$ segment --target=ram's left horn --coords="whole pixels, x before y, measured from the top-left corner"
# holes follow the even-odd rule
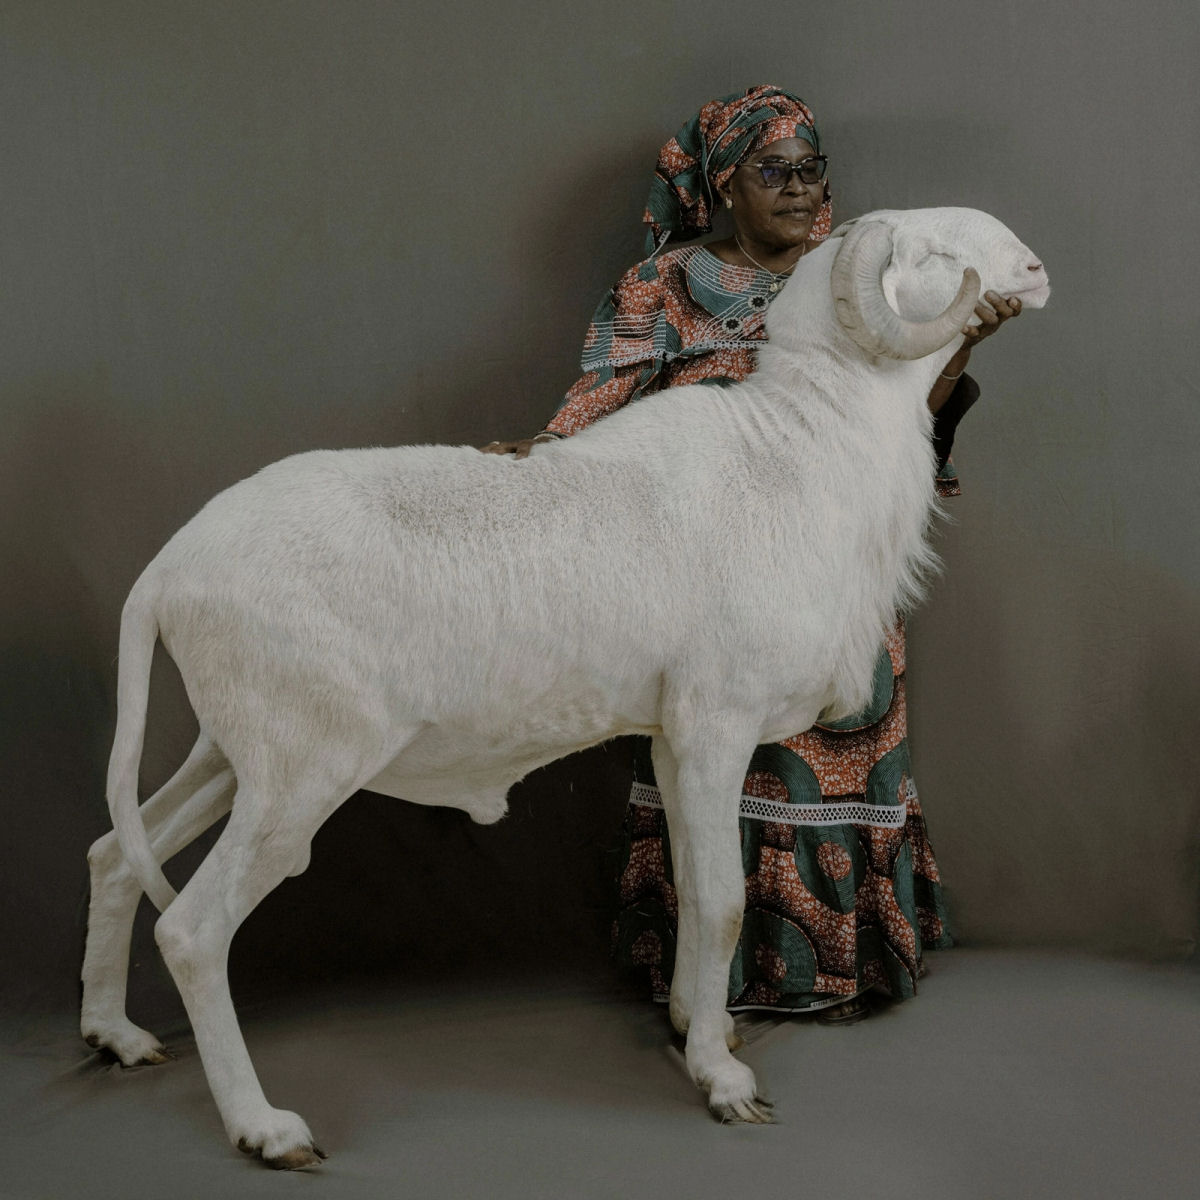
[[[925,357],[949,343],[961,329],[973,312],[979,296],[980,277],[973,268],[965,268],[962,283],[955,298],[943,313],[927,322],[915,322],[904,319],[893,310],[882,290],[882,275],[892,255],[892,228],[880,221],[869,221],[849,228],[835,260],[831,275],[831,288],[838,320],[854,340],[870,354],[908,360]]]

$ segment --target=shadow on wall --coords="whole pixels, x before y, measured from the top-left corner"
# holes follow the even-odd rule
[[[46,400],[29,406],[5,481],[12,498],[5,530],[6,607],[12,616],[1,691],[5,768],[20,818],[0,854],[0,896],[7,961],[22,965],[0,979],[5,1000],[68,1006],[75,998],[86,910],[88,844],[111,828],[103,791],[114,718],[119,613],[130,585],[164,541],[218,489],[256,468],[244,444],[218,456],[221,431],[193,415],[141,417],[73,396],[88,392],[83,381],[45,383]],[[548,768],[513,790],[511,818],[493,830],[474,826],[463,813],[422,808],[365,794],[348,803],[319,834],[310,872],[282,886],[248,922],[233,947],[235,977],[243,986],[363,969],[489,970],[552,966],[556,959],[603,954],[611,903],[612,855],[628,790],[628,754],[614,743]],[[142,765],[142,795],[151,794],[180,765],[196,735],[196,724],[174,667],[160,645],[151,682],[151,718]],[[132,996],[177,1005],[152,941],[152,914],[144,903],[135,944]],[[175,862],[170,874],[180,886],[215,838],[216,830]]]
[[[230,956],[230,977],[235,996],[252,1001],[326,981],[343,981],[358,974],[405,979],[417,987],[436,987],[452,980],[491,988],[507,978],[567,978],[583,971],[617,973],[607,962],[609,929],[613,915],[616,847],[631,775],[629,743],[623,740],[597,747],[542,769],[512,789],[508,818],[484,828],[457,810],[428,808],[360,791],[332,815],[314,839],[311,865],[302,876],[285,880],[253,911],[235,937]],[[128,1000],[135,1019],[183,1028],[186,1020],[178,994],[154,944],[153,929],[157,914],[143,898],[135,931]],[[223,828],[224,820],[168,864],[167,874],[177,888],[185,884]]]
[[[967,495],[954,504],[963,526],[946,552],[947,568],[929,603],[912,621],[914,770],[921,785],[958,935],[974,943],[1065,944],[1163,959],[1194,952],[1200,916],[1200,745],[1195,718],[1200,709],[1200,593],[1158,570],[1113,552],[1068,547],[1039,537]],[[991,812],[978,811],[981,797],[1002,796]]]

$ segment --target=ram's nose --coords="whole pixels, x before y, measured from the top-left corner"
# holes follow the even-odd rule
[[[1038,290],[1048,287],[1048,274],[1042,262],[1030,251],[1025,259],[1025,270],[1017,273],[1023,277],[1023,281],[1019,286],[1024,290]]]

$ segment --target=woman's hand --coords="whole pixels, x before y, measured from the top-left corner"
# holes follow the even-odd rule
[[[982,298],[989,303],[978,303],[974,310],[981,323],[977,325],[967,325],[962,329],[965,337],[964,349],[970,349],[997,331],[1005,321],[1020,315],[1022,309],[1021,300],[1015,296],[1007,299],[992,291],[987,291]]]
[[[502,455],[511,454],[517,459],[522,459],[528,456],[534,446],[548,442],[558,440],[555,435],[542,433],[532,438],[510,441],[493,441],[480,448],[481,452]]]
[[[1005,298],[993,291],[987,291],[982,298],[989,303],[978,302],[974,311],[981,321],[979,325],[967,325],[963,326],[964,342],[944,367],[942,372],[935,381],[928,400],[928,406],[934,414],[938,413],[953,392],[958,379],[966,369],[972,349],[984,339],[997,331],[1005,321],[1020,315],[1023,305],[1018,297]]]

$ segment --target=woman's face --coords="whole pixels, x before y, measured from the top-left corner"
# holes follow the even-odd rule
[[[733,201],[732,214],[738,237],[745,244],[753,243],[776,253],[799,246],[807,240],[823,199],[825,183],[804,184],[794,171],[782,187],[771,188],[764,185],[761,173],[756,168],[761,162],[776,161],[794,164],[816,153],[809,141],[799,138],[777,140],[754,152],[736,169],[725,186],[719,189],[720,195]]]

